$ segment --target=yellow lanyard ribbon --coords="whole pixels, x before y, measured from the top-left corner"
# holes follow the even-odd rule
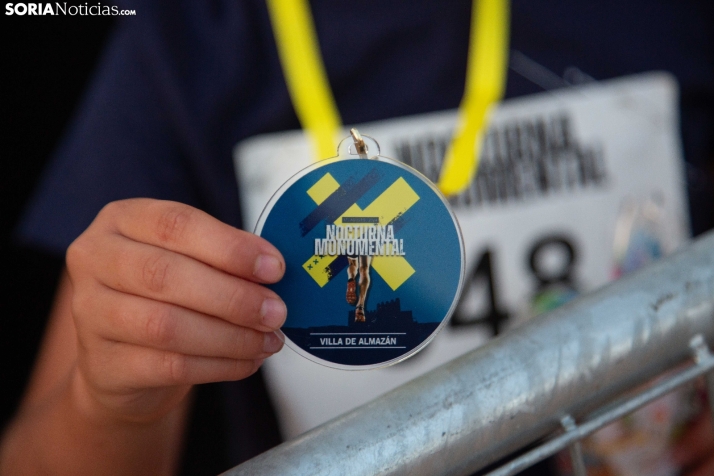
[[[452,142],[446,154],[440,177],[437,184],[444,194],[453,195],[466,188],[477,170],[480,147],[492,108],[503,97],[506,75],[509,29],[509,0],[473,0],[466,83],[465,92],[458,111],[458,119]],[[267,0],[279,55],[288,88],[298,119],[312,140],[316,159],[334,156],[341,124],[341,120],[325,71],[310,10],[307,0]]]

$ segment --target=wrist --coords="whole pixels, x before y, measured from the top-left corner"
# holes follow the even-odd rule
[[[84,420],[90,423],[103,426],[108,425],[119,426],[142,427],[159,426],[175,418],[176,413],[181,413],[186,404],[187,395],[192,387],[143,389],[123,392],[107,392],[99,390],[88,381],[76,366],[72,371],[69,381],[68,397],[74,411]]]

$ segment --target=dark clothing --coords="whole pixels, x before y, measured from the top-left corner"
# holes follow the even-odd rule
[[[262,1],[136,2],[137,16],[122,19],[71,131],[64,140],[20,229],[25,241],[60,252],[86,228],[103,205],[117,199],[140,196],[170,199],[192,204],[233,225],[240,224],[240,207],[231,157],[232,147],[242,139],[261,133],[299,128],[283,79],[266,8]],[[711,188],[711,178],[701,172],[712,167],[714,152],[714,6],[709,2],[662,0],[569,2],[562,0],[512,1],[511,47],[558,74],[573,66],[597,80],[650,70],[669,70],[681,83],[683,140],[692,183],[699,189]],[[424,2],[406,7],[402,2],[367,1],[345,4],[321,0],[312,2],[316,27],[329,79],[344,123],[350,124],[458,107],[464,87],[471,1]],[[507,98],[541,91],[541,87],[512,71],[508,75]],[[695,233],[714,225],[711,208],[697,195],[693,204]]]

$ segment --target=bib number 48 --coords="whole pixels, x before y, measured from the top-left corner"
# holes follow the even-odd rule
[[[494,266],[496,251],[487,247],[479,253],[475,264],[467,275],[465,290],[450,322],[450,327],[479,326],[486,326],[494,337],[500,333],[513,314],[503,303],[500,296],[496,270]],[[576,288],[575,270],[578,258],[578,251],[572,238],[566,235],[552,234],[539,239],[533,243],[523,257],[533,283],[532,295],[536,296],[551,289],[566,289],[574,292]],[[467,303],[469,296],[479,291],[485,294],[485,301],[476,309]],[[554,257],[548,261],[547,256]]]

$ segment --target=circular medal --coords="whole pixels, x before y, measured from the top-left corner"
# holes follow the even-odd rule
[[[301,171],[285,183],[269,201],[258,222],[255,233],[271,242],[284,256],[286,267],[284,278],[270,287],[285,301],[288,311],[287,320],[281,330],[289,346],[304,357],[330,367],[346,369],[382,367],[401,361],[423,348],[443,327],[454,310],[462,287],[464,270],[463,242],[457,221],[446,200],[429,180],[413,169],[397,161],[381,156],[376,141],[354,131],[355,142],[348,138],[340,144],[338,157],[321,161]],[[368,159],[368,151],[377,152]]]

